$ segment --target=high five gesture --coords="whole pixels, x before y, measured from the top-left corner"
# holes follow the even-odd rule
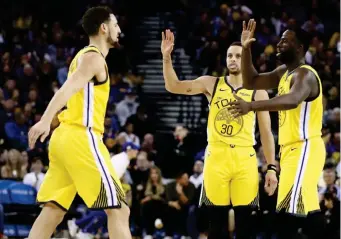
[[[164,32],[166,33],[162,32],[162,36],[161,51],[164,57],[170,56],[171,53],[173,49],[174,45],[174,36],[173,32],[172,32],[168,29]]]
[[[251,44],[253,42],[257,40],[254,38],[254,34],[256,27],[256,22],[254,19],[250,19],[247,25],[247,27],[245,21],[243,21],[243,29],[241,37],[241,41],[242,45],[244,48],[248,48]]]

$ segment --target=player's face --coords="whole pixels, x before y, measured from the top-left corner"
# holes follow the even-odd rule
[[[276,55],[283,64],[289,64],[293,62],[296,58],[298,55],[298,45],[296,40],[295,33],[289,30],[288,30],[283,33],[280,41],[277,45],[277,55]]]
[[[237,75],[240,74],[241,70],[241,59],[242,47],[238,46],[230,46],[228,49],[227,53],[226,62],[229,73],[233,75]]]
[[[116,18],[113,14],[110,14],[110,19],[108,23],[107,22],[108,29],[106,33],[107,35],[107,41],[109,44],[109,45],[113,47],[117,45],[119,40],[119,36],[121,32],[121,30],[118,24],[118,22]]]

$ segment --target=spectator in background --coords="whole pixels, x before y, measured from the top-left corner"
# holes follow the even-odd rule
[[[26,102],[26,104],[30,105],[32,109],[33,113],[39,112],[43,112],[45,106],[44,105],[40,99],[39,99],[38,95],[38,91],[35,89],[31,89],[28,94]]]
[[[147,152],[150,159],[152,161],[157,165],[160,163],[157,156],[157,151],[155,148],[155,146],[154,135],[148,133],[144,135],[143,140],[141,147],[143,151]]]
[[[26,120],[24,115],[21,111],[14,113],[14,121],[10,121],[5,124],[5,132],[8,140],[11,147],[20,150],[26,150],[28,147],[28,135],[27,137],[28,132],[28,128],[26,124]]]
[[[5,84],[5,86],[3,90],[3,95],[5,100],[11,99],[18,102],[20,94],[18,89],[16,87],[16,81],[13,79],[8,79]]]
[[[166,187],[166,200],[168,204],[167,216],[167,220],[165,223],[167,237],[168,236],[172,237],[174,233],[181,236],[187,236],[187,221],[186,223],[188,212],[189,206],[191,205],[193,198],[195,194],[195,186],[189,181],[188,174],[183,172],[178,174],[175,182],[169,183]]]
[[[175,156],[174,160],[172,163],[173,167],[177,167],[172,169],[176,176],[181,170],[183,170],[189,174],[193,171],[192,170],[194,163],[194,159],[193,161],[194,155],[194,145],[193,145],[189,136],[189,130],[185,127],[181,125],[177,125],[175,129],[174,133],[173,133],[176,143],[174,150]],[[177,166],[181,165],[182,167],[180,168]]]
[[[43,165],[42,160],[38,157],[34,158],[33,159],[31,165],[31,172],[26,174],[23,179],[23,183],[29,185],[33,187],[38,191],[43,181],[45,174],[44,172],[43,174]]]
[[[320,201],[322,201],[324,197],[325,194],[329,192],[335,194],[335,198],[338,198],[340,201],[341,196],[340,193],[340,189],[335,183],[337,178],[336,175],[336,170],[334,164],[330,163],[326,163],[325,167],[324,165],[323,176],[323,180],[325,185],[320,188],[319,193]]]
[[[131,142],[139,146],[140,146],[140,141],[139,137],[138,137],[134,134],[133,133],[134,129],[134,125],[132,123],[128,122],[125,125],[125,132],[121,132],[119,135],[120,137],[124,137],[126,142]]]
[[[131,115],[127,120],[127,122],[129,122],[133,124],[134,125],[134,129],[133,133],[135,134],[141,139],[148,133],[153,133],[154,131],[153,123],[150,118],[147,114],[145,106],[141,105],[140,104],[137,108],[136,114]]]
[[[69,66],[72,60],[72,57],[68,56],[66,61],[64,65],[58,69],[57,74],[57,79],[60,86],[62,86],[64,83],[66,81],[69,68]]]
[[[148,155],[145,151],[140,151],[137,156],[136,163],[134,167],[129,169],[130,174],[132,178],[133,184],[132,191],[133,195],[133,199],[131,213],[133,219],[135,224],[140,227],[141,223],[140,212],[141,212],[140,205],[141,200],[144,198],[144,194],[149,176],[150,172],[150,168],[153,166],[153,162],[149,160]]]
[[[5,155],[5,163],[6,164],[1,167],[1,176],[2,178],[13,179],[23,179],[24,176],[27,172],[26,165],[23,165],[22,161],[21,154],[18,150],[14,149],[12,149],[8,151],[7,158]]]
[[[125,96],[129,89],[129,84],[123,81],[123,78],[121,74],[111,74],[110,78],[111,82],[111,85],[109,99],[109,104],[114,104],[118,103],[123,100]]]
[[[119,119],[121,127],[125,125],[127,120],[131,115],[135,114],[139,105],[139,104],[140,103],[136,102],[137,96],[134,90],[130,88],[131,89],[128,89],[125,97],[124,100],[123,100],[117,104],[116,109],[116,113]]]
[[[6,100],[0,101],[0,140],[2,139],[3,142],[7,144],[8,138],[5,131],[5,127],[6,123],[12,120],[13,118],[14,101],[10,99],[11,100]]]
[[[325,229],[324,238],[333,239],[339,239],[340,237],[340,199],[335,196],[336,192],[328,192],[324,194],[323,199],[320,204],[321,210],[325,217],[326,228]]]
[[[150,172],[146,187],[144,194],[145,197],[141,200],[141,212],[143,227],[146,231],[146,234],[149,236],[153,235],[155,229],[154,227],[154,223],[157,218],[164,220],[165,206],[165,187],[162,182],[162,177],[161,172],[159,168],[155,166],[150,168]]]
[[[203,172],[204,162],[201,160],[196,160],[193,167],[193,173],[190,177],[189,180],[195,187],[197,189],[202,185],[203,179]]]

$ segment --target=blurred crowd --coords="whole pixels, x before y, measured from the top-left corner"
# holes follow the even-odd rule
[[[204,238],[207,227],[207,220],[205,209],[197,209],[204,163],[205,140],[198,142],[197,132],[192,132],[180,123],[171,134],[166,135],[155,132],[155,118],[142,90],[144,76],[134,73],[141,46],[133,40],[135,18],[120,11],[118,15],[118,20],[123,33],[120,49],[113,49],[107,59],[110,72],[111,88],[105,123],[104,142],[112,156],[129,152],[124,146],[128,142],[140,149],[135,158],[129,156],[130,164],[126,172],[121,179],[127,194],[127,200],[131,209],[131,229],[134,236],[143,236],[147,238],[162,238],[166,236],[183,237],[187,236]],[[255,18],[257,22],[256,37],[257,41],[253,46],[254,63],[259,73],[271,70],[278,65],[275,57],[276,45],[284,29],[296,25],[311,33],[313,37],[305,60],[316,69],[322,79],[325,111],[324,116],[323,136],[327,150],[326,164],[319,185],[321,208],[325,215],[327,225],[326,238],[337,238],[340,228],[340,95],[339,91],[340,87],[340,2],[332,0],[294,1],[269,0],[253,1],[213,1],[205,0],[192,2],[183,0],[178,2],[180,7],[170,15],[176,26],[176,48],[184,48],[189,57],[197,75],[207,74],[218,76],[227,74],[225,59],[229,44],[239,39],[242,21]],[[76,28],[56,20],[45,21],[33,12],[19,10],[5,13],[6,7],[1,12],[12,20],[0,22],[0,162],[1,166],[0,175],[2,179],[15,179],[39,189],[48,167],[48,141],[38,143],[36,149],[29,151],[27,134],[30,127],[39,120],[53,94],[65,82],[70,62],[75,53],[88,43],[78,24]],[[105,215],[79,210],[82,200],[77,197],[71,209],[81,211],[77,218],[61,225],[61,230],[68,228],[80,238],[91,238],[90,235],[105,235]],[[272,233],[272,218],[277,195],[269,198],[263,190],[264,173],[266,169],[266,163],[261,145],[256,145],[259,163],[260,185],[260,213],[269,216],[255,222],[258,232],[262,232],[265,236]],[[277,114],[271,114],[273,128],[276,136],[277,128]],[[59,124],[56,116],[51,126],[52,132]],[[233,233],[233,223],[229,224],[229,230]],[[272,90],[269,95],[274,96],[277,92]],[[114,1],[101,1],[112,5]],[[234,214],[231,210],[231,223]],[[75,18],[69,13],[68,17]]]

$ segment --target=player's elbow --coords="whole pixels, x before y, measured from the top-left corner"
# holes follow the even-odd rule
[[[288,104],[288,108],[290,109],[294,109],[298,107],[299,103],[297,102],[292,102]]]
[[[168,92],[173,93],[177,93],[177,84],[167,84],[166,82],[165,87],[165,88]]]
[[[168,92],[173,93],[172,91],[172,87],[167,84],[165,84],[165,88]]]
[[[288,109],[294,109],[298,107],[300,103],[300,100],[296,97],[292,97],[288,103],[287,104]]]

